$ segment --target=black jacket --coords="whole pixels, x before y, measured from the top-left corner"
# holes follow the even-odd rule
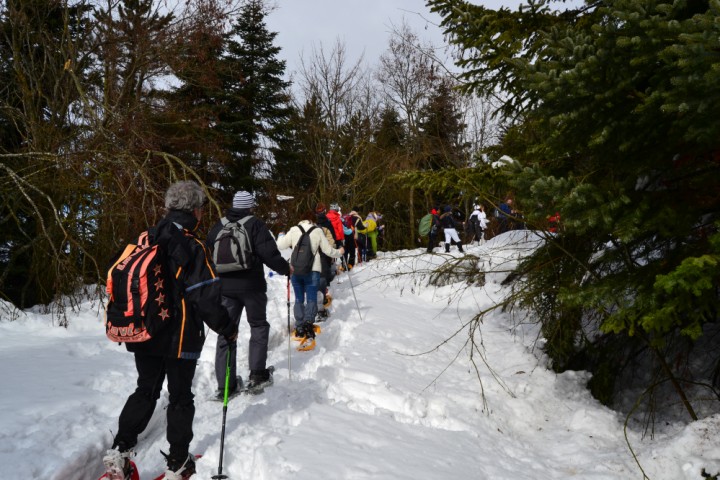
[[[147,342],[126,344],[128,351],[176,358],[199,359],[205,339],[205,330],[203,322],[216,332],[228,336],[234,333],[235,327],[226,310],[221,304],[221,292],[220,283],[204,244],[193,233],[198,221],[191,213],[180,211],[172,211],[155,226],[149,229],[151,239],[159,244],[168,256],[168,271],[172,272],[174,280],[170,286],[173,299],[173,323]]]
[[[244,224],[251,239],[253,251],[258,260],[250,270],[229,272],[220,274],[223,292],[267,292],[267,287],[263,265],[282,275],[289,275],[290,271],[289,265],[279,252],[277,245],[268,228],[262,220],[254,216]],[[249,210],[231,208],[226,211],[225,217],[233,223],[251,214]],[[222,222],[218,221],[209,231],[207,239],[207,245],[210,252],[218,234],[222,228]]]
[[[457,230],[461,225],[456,220],[452,214],[452,212],[444,212],[440,217],[440,223],[443,229],[448,229],[452,228]]]

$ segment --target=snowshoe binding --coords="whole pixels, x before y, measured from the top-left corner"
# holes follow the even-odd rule
[[[100,480],[139,480],[139,475],[135,463],[129,459],[136,454],[131,450],[121,452],[117,447],[106,451],[103,461],[106,471],[104,475],[100,477]]]

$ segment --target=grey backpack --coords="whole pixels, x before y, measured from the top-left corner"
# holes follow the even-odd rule
[[[252,216],[247,216],[236,222],[231,222],[224,216],[221,220],[223,227],[219,232],[213,244],[213,253],[212,258],[215,264],[218,273],[224,273],[251,269],[255,264],[255,258],[249,233],[245,227],[245,224]]]

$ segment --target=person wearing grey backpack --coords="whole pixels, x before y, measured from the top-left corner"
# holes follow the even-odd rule
[[[266,316],[267,296],[267,284],[265,279],[264,264],[279,274],[290,276],[290,265],[282,256],[273,237],[266,224],[253,214],[257,204],[253,195],[246,191],[237,191],[233,198],[232,207],[226,210],[225,215],[210,230],[206,241],[220,278],[223,305],[238,326],[244,310],[250,329],[250,337],[248,353],[249,379],[245,388],[250,393],[260,393],[273,383],[272,371],[266,366],[270,325]],[[230,376],[229,393],[233,394],[243,387],[241,377],[237,377],[237,345],[219,336],[217,342],[215,366],[219,400],[223,397],[228,351],[230,355]]]

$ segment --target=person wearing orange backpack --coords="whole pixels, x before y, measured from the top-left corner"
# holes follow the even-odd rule
[[[167,463],[166,480],[185,480],[195,473],[194,456],[188,453],[193,434],[193,422],[195,411],[192,383],[205,339],[204,323],[231,342],[237,338],[237,326],[221,303],[220,282],[203,242],[198,239],[195,232],[202,218],[206,197],[201,187],[193,181],[181,181],[170,186],[165,195],[166,216],[154,227],[149,229],[148,236],[167,253],[164,266],[170,274],[167,278],[174,280],[164,289],[172,299],[168,319],[169,324],[148,340],[136,343],[126,343],[127,350],[133,353],[138,376],[136,390],[128,398],[120,414],[117,431],[111,448],[103,458],[107,478],[130,478],[132,465],[131,458],[139,436],[149,424],[166,378],[169,397],[167,412],[167,438],[170,448],[165,456]]]

